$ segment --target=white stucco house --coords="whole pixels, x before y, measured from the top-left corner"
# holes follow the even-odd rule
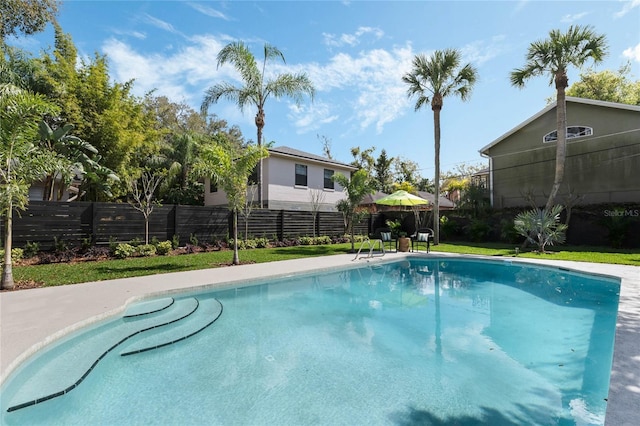
[[[336,203],[346,197],[342,187],[331,180],[334,174],[339,173],[348,177],[358,168],[331,159],[284,146],[269,148],[269,157],[263,160],[263,206],[268,209],[275,210],[285,210],[312,211],[312,197],[319,199],[319,211],[336,211]],[[227,206],[227,201],[225,193],[217,188],[206,178],[205,183],[205,205],[216,206]],[[257,185],[252,185],[248,192],[248,199],[258,201]]]

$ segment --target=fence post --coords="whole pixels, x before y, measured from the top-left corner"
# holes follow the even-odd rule
[[[98,243],[97,239],[97,235],[96,214],[96,208],[95,206],[96,202],[91,202],[90,206],[91,212],[91,236],[93,244],[95,245]]]
[[[278,219],[278,230],[277,228],[279,242],[284,240],[284,210],[280,210],[279,212]]]
[[[174,204],[173,217],[173,229],[171,235],[167,238],[171,241],[173,241],[173,237],[174,235],[178,235],[178,244],[180,244],[179,240],[178,227],[178,204]]]

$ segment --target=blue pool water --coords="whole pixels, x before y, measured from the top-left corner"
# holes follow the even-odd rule
[[[619,293],[619,280],[508,262],[426,259],[409,260],[287,278],[244,287],[158,298],[129,307],[122,317],[111,319],[69,336],[33,357],[13,374],[1,389],[2,424],[118,425],[137,424],[223,425],[486,424],[603,425],[605,416]],[[66,389],[65,395],[46,398]]]

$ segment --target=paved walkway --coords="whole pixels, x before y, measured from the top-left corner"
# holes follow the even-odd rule
[[[78,328],[105,317],[122,311],[128,301],[148,295],[196,287],[222,286],[248,280],[255,280],[317,270],[359,266],[368,260],[353,261],[353,255],[339,255],[304,259],[175,273],[64,286],[0,293],[0,383],[22,361],[50,342]],[[608,426],[640,425],[640,317],[640,267],[560,261],[549,261],[508,258],[514,261],[521,261],[565,267],[582,271],[616,276],[622,279],[614,356],[606,420]],[[406,256],[402,254],[389,254],[381,258],[374,258],[373,262]],[[432,253],[429,257],[446,256]],[[466,256],[478,258],[482,256]]]

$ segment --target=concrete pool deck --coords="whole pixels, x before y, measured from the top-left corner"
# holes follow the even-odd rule
[[[278,262],[164,274],[149,276],[0,293],[0,383],[24,360],[50,342],[70,332],[87,324],[122,311],[128,301],[147,295],[197,287],[212,287],[318,270],[360,266],[368,262],[385,261],[413,256],[426,256],[421,254],[390,253],[385,256],[364,260],[353,261],[353,254],[291,260]],[[640,266],[631,266],[514,258],[503,258],[508,261],[531,263],[567,268],[579,271],[619,277],[622,281],[606,420],[606,424],[618,426],[640,424],[640,320]],[[498,260],[502,258],[431,253],[427,257],[460,257]]]

